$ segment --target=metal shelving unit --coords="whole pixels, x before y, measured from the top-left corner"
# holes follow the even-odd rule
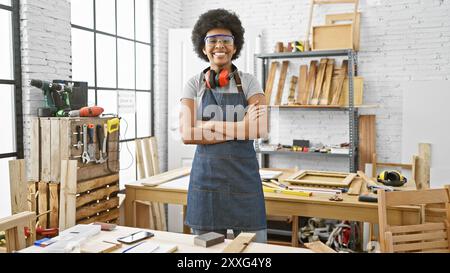
[[[348,63],[349,95],[349,105],[345,107],[321,106],[314,107],[306,106],[273,106],[279,108],[280,110],[285,109],[300,111],[343,111],[348,112],[349,126],[349,154],[342,155],[332,154],[321,154],[321,156],[344,157],[348,157],[349,161],[349,171],[353,173],[357,172],[358,160],[358,137],[359,114],[358,109],[354,104],[354,86],[353,77],[357,75],[357,53],[350,49],[346,50],[337,50],[315,51],[288,53],[273,53],[255,54],[255,67],[257,63],[256,59],[262,59],[262,77],[263,87],[264,91],[268,75],[269,67],[271,60],[278,59],[307,58],[330,57],[347,57]],[[296,154],[306,156],[310,155],[313,156],[318,154],[316,153],[308,153],[286,152],[275,151],[271,152],[259,152],[262,157],[262,167],[269,167],[269,155],[278,154]]]

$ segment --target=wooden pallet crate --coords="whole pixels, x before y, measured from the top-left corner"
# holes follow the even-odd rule
[[[37,216],[37,226],[44,228],[57,228],[59,224],[59,200],[60,186],[58,183],[46,182],[28,182],[28,197],[29,211],[35,212]]]
[[[76,210],[76,224],[87,224],[95,222],[100,222],[117,223],[119,216],[119,199],[118,195],[119,191],[119,174],[111,175],[77,183]]]
[[[81,156],[83,152],[83,148],[79,149],[73,146],[77,141],[76,127],[85,124],[103,125],[108,122],[111,118],[33,118],[32,123],[31,158],[30,162],[31,168],[31,174],[30,181],[40,181],[60,183],[61,179],[61,160],[76,160],[79,162],[77,170],[77,177],[78,181],[83,181],[108,175],[119,171],[119,130],[113,133],[108,135],[108,162],[101,164],[91,163],[83,165]],[[96,147],[96,158],[99,158],[99,153],[97,137],[94,137],[94,144]]]

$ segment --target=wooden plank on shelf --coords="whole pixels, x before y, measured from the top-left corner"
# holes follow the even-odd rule
[[[322,94],[319,94],[319,100],[320,98],[319,104],[322,105],[329,105],[330,101],[330,95],[331,85],[333,74],[335,60],[333,59],[329,59],[327,65],[325,75],[325,81],[322,90]]]
[[[365,170],[365,165],[368,163],[372,163],[372,156],[376,151],[376,115],[360,115],[359,120],[359,153],[358,157],[359,159],[359,163],[358,170],[363,171]]]
[[[50,155],[51,159],[50,160],[50,180],[47,182],[60,182],[60,173],[61,161],[60,152],[61,154],[60,145],[60,120],[58,119],[51,119],[50,122],[50,150],[51,148]]]
[[[301,65],[299,70],[299,75],[297,101],[298,104],[305,105],[307,104],[308,96],[307,90],[308,82],[308,66],[306,65]]]
[[[353,49],[353,24],[335,24],[333,25],[328,25],[314,26],[312,36],[313,34],[312,50],[328,50]]]
[[[326,14],[326,24],[328,25],[332,25],[338,23],[338,22],[349,21],[353,24],[353,30],[354,34],[353,47],[356,51],[359,51],[360,45],[360,21],[361,13],[357,11],[356,15],[356,19],[354,19],[356,14],[352,13],[330,14]]]
[[[119,207],[119,197],[113,197],[108,200],[101,201],[101,202],[90,205],[87,205],[77,209],[76,214],[76,220],[78,221],[88,217],[95,216],[99,213],[109,210],[114,209]]]
[[[340,100],[343,89],[345,78],[347,77],[348,67],[348,60],[344,60],[341,67],[342,71],[342,75],[338,77],[338,80],[334,90],[332,92],[333,96],[332,100],[331,105],[339,105]]]
[[[281,64],[278,62],[272,62],[271,65],[270,70],[266,84],[265,94],[267,103],[267,105],[271,105],[271,99],[274,83],[275,78],[278,67]]]
[[[73,226],[76,224],[76,201],[77,179],[77,166],[78,162],[74,160],[61,160],[61,174],[60,197],[60,205],[59,226],[60,230],[64,230]]]
[[[416,185],[418,190],[425,189],[429,189],[430,187],[430,172],[431,150],[431,144],[419,143],[419,153],[418,160],[416,168],[417,168],[415,173]]]
[[[96,178],[91,180],[80,182],[78,182],[77,187],[77,192],[78,194],[104,187],[108,185],[115,184],[119,183],[119,175],[118,173],[107,176],[98,178]]]
[[[308,99],[307,104],[310,105],[312,101],[314,95],[316,80],[317,66],[318,62],[314,60],[315,61],[311,61],[309,71],[307,87],[308,86],[307,92],[308,94]]]
[[[49,218],[49,228],[58,228],[59,222],[59,190],[58,192],[59,183],[49,183],[49,196],[50,194],[49,203],[49,207],[50,211]]]
[[[289,61],[283,61],[282,64],[282,68],[278,84],[278,89],[276,97],[275,104],[273,105],[281,105],[283,94],[285,84],[289,65]]]
[[[40,181],[40,157],[41,159],[40,152],[40,123],[39,118],[35,117],[34,117],[32,118],[31,119],[31,127],[30,150],[30,162],[29,160],[30,168],[30,174],[29,181],[38,182]]]
[[[315,87],[314,92],[313,99],[312,97],[311,104],[314,105],[318,105],[319,103],[320,95],[322,91],[322,88],[324,80],[326,70],[328,61],[327,57],[320,60],[320,61],[318,73],[316,79]]]
[[[27,188],[28,190],[28,185],[26,177],[26,171],[25,160],[21,159],[22,160],[12,160],[8,162],[9,164],[10,189],[11,213],[15,214],[29,210],[28,209],[28,204],[27,199],[28,195]]]
[[[119,185],[117,184],[115,185],[109,185],[111,186],[105,188],[99,189],[93,191],[88,194],[86,194],[79,196],[76,200],[76,208],[82,207],[83,206],[94,201],[101,200],[111,196],[118,193],[119,191]]]
[[[296,104],[295,95],[295,90],[297,85],[298,77],[294,76],[291,77],[290,86],[290,91],[288,99],[288,104],[290,105],[294,105]]]
[[[243,252],[248,245],[256,238],[256,234],[254,233],[240,233],[231,243],[226,246],[222,252],[223,253],[239,253]]]
[[[42,181],[47,182],[51,181],[51,134],[50,136],[51,130],[51,123],[50,119],[46,118],[41,118],[40,120],[41,138],[41,150],[40,148],[41,154],[41,177]]]
[[[39,206],[38,214],[41,215],[38,220],[38,222],[39,226],[43,228],[47,228],[48,224],[47,223],[48,219],[48,215],[46,213],[48,210],[48,182],[39,182],[38,185],[39,196],[38,201],[38,208]]]

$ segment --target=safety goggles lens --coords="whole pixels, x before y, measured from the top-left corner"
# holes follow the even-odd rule
[[[234,37],[229,35],[215,35],[211,36],[207,36],[205,39],[205,44],[207,44],[209,46],[214,46],[218,43],[220,42],[224,45],[233,45],[234,43]]]

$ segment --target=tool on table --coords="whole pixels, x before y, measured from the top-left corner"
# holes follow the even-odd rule
[[[370,193],[368,194],[361,194],[358,199],[358,201],[363,202],[369,202],[376,203],[378,202],[377,197],[377,195]]]
[[[44,237],[54,237],[58,235],[59,231],[59,229],[57,228],[48,228],[46,229],[41,227],[37,227],[35,232],[37,233],[35,234]],[[31,234],[31,230],[29,227],[25,227],[24,229],[24,233],[26,237],[29,237]]]
[[[271,181],[270,179],[270,182],[278,186],[279,187],[287,190],[290,189],[289,186],[286,185],[277,181],[277,180],[272,179]]]
[[[263,191],[267,193],[279,193],[283,194],[299,196],[310,197],[312,196],[312,192],[302,191],[287,190],[279,189],[274,188],[263,185]]]
[[[96,129],[97,131],[97,140],[99,147],[99,155],[100,153],[99,159],[95,162],[98,164],[102,164],[106,162],[107,158],[106,152],[107,138],[108,131],[107,124],[104,124],[104,126],[100,125],[97,125]]]
[[[117,225],[115,224],[100,222],[94,222],[93,225],[99,225],[101,226],[101,230],[104,231],[114,231],[112,230],[116,229]]]
[[[93,106],[91,107],[84,107],[78,110],[74,110],[69,112],[69,116],[72,117],[97,117],[101,115],[104,111],[105,110],[101,107],[97,106]]]
[[[76,126],[77,143],[78,144],[74,145],[79,151],[83,145],[82,141],[81,140],[81,134],[82,134],[81,130],[81,126],[79,125]]]
[[[95,157],[96,149],[94,143],[95,126],[94,124],[90,124],[87,126],[88,136],[88,153],[90,160],[90,162],[96,162],[96,155]]]
[[[110,134],[114,133],[114,132],[119,130],[120,124],[120,119],[118,118],[113,118],[115,119],[108,120],[107,123],[108,133]]]
[[[331,201],[343,201],[343,197],[342,194],[338,193],[336,193],[336,194],[328,199]]]
[[[198,246],[201,246],[207,248],[224,242],[225,238],[225,235],[213,232],[208,232],[210,233],[207,233],[194,237],[194,244]]]
[[[57,241],[49,238],[43,238],[43,239],[35,241],[34,244],[35,246],[42,247],[46,247],[56,242]]]
[[[70,99],[70,95],[73,90],[73,85],[66,85],[57,83],[53,83],[45,81],[33,79],[29,82],[31,86],[38,88],[42,90],[44,95],[44,103],[45,107],[38,108],[38,117],[50,117],[54,116],[59,117],[66,117],[71,109]]]
[[[84,164],[88,164],[91,160],[91,159],[88,152],[88,139],[87,141],[88,133],[88,129],[86,124],[83,124],[83,149],[82,160]]]

